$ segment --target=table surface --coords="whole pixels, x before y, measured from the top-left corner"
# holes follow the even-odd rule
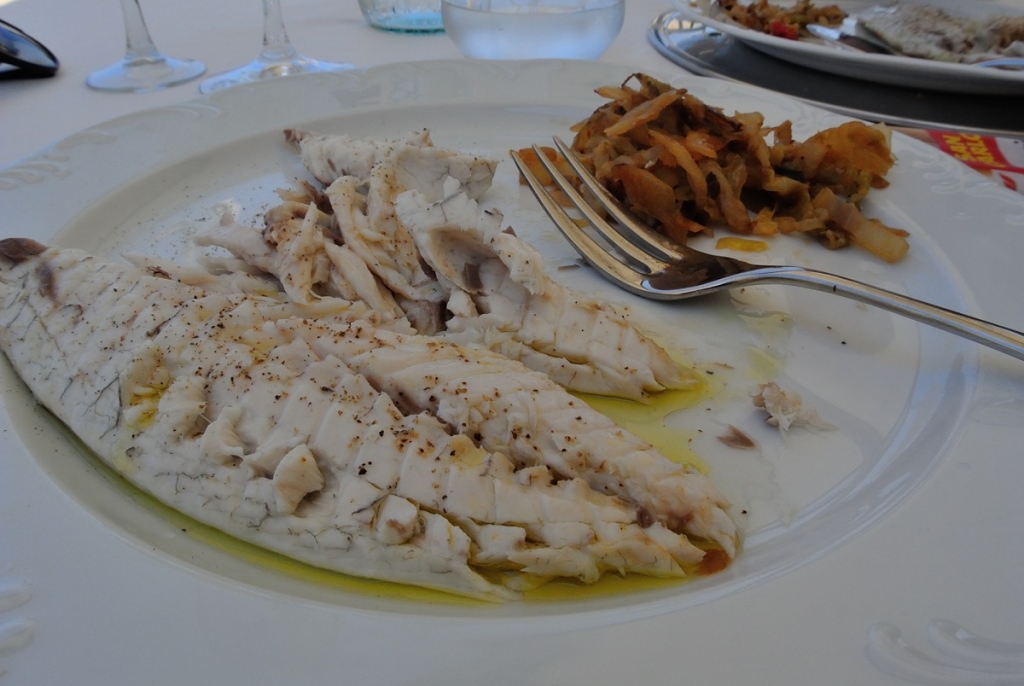
[[[133,94],[96,92],[85,85],[87,74],[121,58],[124,48],[124,24],[117,0],[74,2],[66,0],[14,0],[0,6],[0,18],[21,28],[51,49],[62,63],[57,76],[48,79],[0,83],[0,108],[5,126],[0,127],[0,167],[7,166],[74,132],[130,112],[179,102],[198,95],[198,80],[156,92]],[[462,56],[445,34],[391,34],[371,28],[362,17],[356,1],[282,0],[282,10],[289,37],[299,52],[315,59],[367,66],[399,61],[458,58]],[[204,62],[209,76],[254,60],[262,44],[262,14],[259,0],[167,0],[141,3],[145,18],[156,46],[167,56],[194,58]],[[670,7],[668,0],[629,0],[623,29],[601,60],[661,71],[680,71],[647,43],[646,31],[653,18]]]
[[[683,682],[688,670],[698,678],[693,683],[741,683],[746,659],[769,666],[757,683],[830,683],[800,672],[800,654],[819,665],[827,662],[830,643],[810,625],[754,636],[745,626],[749,613],[777,616],[781,626],[790,610],[784,604],[804,584],[807,604],[820,603],[822,613],[845,613],[849,620],[848,644],[862,645],[866,626],[889,620],[911,630],[914,645],[924,644],[923,629],[934,616],[936,593],[946,600],[942,608],[982,633],[1002,640],[983,645],[1005,668],[975,674],[977,684],[1021,683],[1024,620],[1020,620],[1021,597],[998,598],[986,595],[984,584],[991,564],[1005,570],[1021,563],[1019,535],[1006,548],[988,551],[971,550],[972,527],[986,525],[981,512],[955,519],[952,512],[939,523],[913,515],[878,527],[820,562],[821,567],[838,571],[864,554],[884,556],[847,593],[808,581],[808,574],[788,574],[775,582],[769,594],[732,599],[699,610],[727,617],[736,635],[719,637],[722,642],[746,646],[750,652],[713,665],[708,656],[681,654],[669,657],[679,664],[678,682]],[[198,97],[198,80],[157,92],[134,94],[96,92],[85,85],[87,74],[123,56],[124,25],[118,0],[0,0],[0,16],[48,46],[61,60],[61,71],[52,79],[0,82],[0,168],[7,167],[74,133],[116,117]],[[355,1],[282,0],[282,9],[292,44],[307,57],[366,66],[411,60],[456,59],[462,57],[446,35],[393,35],[368,27]],[[261,49],[262,7],[258,0],[148,0],[141,5],[156,45],[167,55],[202,60],[209,76],[251,61]],[[977,462],[975,471],[967,473],[966,458],[943,468],[916,499],[955,503],[968,488],[980,489],[986,483],[1021,482],[1021,461],[1004,449],[1017,436],[1022,411],[1020,367],[987,352],[983,357],[987,369],[995,369],[989,391],[1004,393],[1006,422],[973,429],[967,437]],[[652,683],[665,673],[655,668],[627,674],[628,662],[617,658],[622,652],[649,657],[651,665],[665,658],[650,641],[653,631],[676,631],[678,626],[665,617],[622,640],[622,634],[605,631],[582,632],[568,642],[572,656],[551,655],[541,635],[530,641],[549,683]],[[671,7],[670,0],[628,0],[624,29],[600,60],[665,74],[683,72],[646,42],[651,20]],[[896,589],[889,570],[900,565],[900,552],[951,534],[968,549],[964,560],[929,560],[928,584],[910,583]],[[496,673],[510,664],[490,665],[452,648],[451,660],[468,671],[446,683],[516,683],[510,673]],[[955,684],[956,673],[909,671],[909,682],[874,671],[860,652],[834,658],[855,663],[860,675],[888,684],[913,683],[914,675],[928,674],[931,684]],[[304,635],[281,602],[280,627],[267,627],[261,650],[301,650],[286,634]],[[395,665],[354,665],[352,675],[364,683],[377,683],[374,677],[412,673]],[[4,652],[5,620],[0,614],[0,683],[22,683]],[[377,639],[355,635],[356,630],[340,621],[331,625],[342,640],[369,647]],[[436,638],[425,626],[423,650],[444,649],[439,642],[448,634],[473,642],[447,625]],[[268,678],[277,683],[303,683],[303,676],[274,672],[274,658],[263,655]],[[884,587],[901,600],[898,609],[867,600],[873,587]],[[589,668],[570,677],[558,669],[566,659],[579,664],[585,654],[594,658]],[[69,645],[70,654],[81,656],[85,645],[104,651],[102,639],[90,640],[84,627],[78,645]],[[198,613],[224,589],[207,587],[191,602]],[[197,627],[180,626],[180,636],[189,638],[200,655],[205,638],[193,635]],[[117,593],[123,584],[134,588],[142,581],[111,579],[108,587],[95,592]],[[155,665],[175,664],[159,646],[149,646]],[[356,683],[336,674],[322,674],[311,668],[326,683]],[[77,684],[96,684],[85,665]],[[0,539],[0,573],[9,567]],[[67,659],[37,653],[22,659]],[[443,683],[442,674],[417,683]],[[74,541],[67,542],[69,565],[73,559]],[[96,617],[97,632],[106,626],[104,617]],[[134,675],[124,675],[127,683],[143,683]],[[99,671],[108,675],[118,673],[112,666]],[[228,659],[220,675],[231,673]],[[6,609],[0,588],[0,613]],[[999,482],[992,469],[1007,477]],[[1003,586],[1020,587],[1004,578]]]

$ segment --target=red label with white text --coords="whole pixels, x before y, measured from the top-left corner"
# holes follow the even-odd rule
[[[927,132],[931,139],[940,149],[979,171],[996,175],[1008,188],[1024,193],[1024,140],[998,138],[976,134],[933,130]]]

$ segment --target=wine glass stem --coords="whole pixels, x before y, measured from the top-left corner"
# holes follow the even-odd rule
[[[291,44],[285,28],[280,4],[280,0],[263,0],[264,22],[264,30],[263,49],[260,55],[261,59],[270,62],[278,62],[289,61],[296,57],[297,53]]]
[[[138,0],[121,0],[126,32],[126,59],[130,61],[141,59],[148,59],[159,58],[160,54],[155,45],[146,26]]]

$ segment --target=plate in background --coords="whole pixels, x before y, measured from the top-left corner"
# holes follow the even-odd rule
[[[858,80],[808,68],[770,56],[727,34],[685,18],[677,11],[669,11],[654,19],[648,33],[649,41],[663,56],[693,72],[754,85],[795,97],[848,116],[900,126],[949,130],[999,136],[1024,136],[1024,95],[979,95],[968,97],[941,91],[916,89]]]
[[[871,82],[888,84],[908,88],[942,91],[960,94],[1008,95],[1024,96],[1024,70],[1006,70],[896,55],[865,53],[824,43],[814,38],[791,40],[749,29],[728,18],[721,10],[717,0],[673,0],[680,17],[704,24],[742,41],[751,47],[780,59],[811,69]],[[851,13],[879,3],[868,0],[839,0],[835,4]],[[981,2],[967,3],[976,10],[982,6]]]

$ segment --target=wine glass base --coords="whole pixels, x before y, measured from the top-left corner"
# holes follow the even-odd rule
[[[201,76],[206,71],[205,64],[195,60],[184,60],[157,55],[131,59],[127,58],[110,66],[91,73],[86,80],[87,85],[93,89],[120,92],[144,92],[157,90],[180,84]]]
[[[242,84],[298,74],[349,70],[354,68],[353,64],[325,62],[298,56],[288,61],[271,61],[259,59],[236,69],[210,77],[200,83],[199,91],[205,94]]]

